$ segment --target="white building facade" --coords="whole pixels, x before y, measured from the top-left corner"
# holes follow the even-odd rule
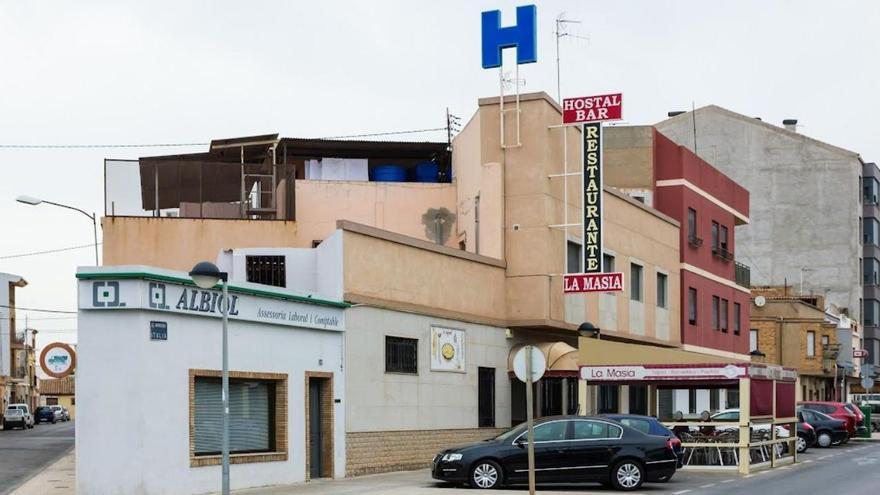
[[[78,494],[186,494],[214,492],[220,488],[220,450],[221,291],[197,289],[184,273],[143,266],[116,266],[78,270],[79,341],[78,345],[76,451]],[[231,485],[233,489],[291,483],[318,477],[342,477],[345,473],[344,309],[347,305],[338,300],[306,294],[301,295],[260,285],[234,282],[230,284],[230,317],[229,332]]]

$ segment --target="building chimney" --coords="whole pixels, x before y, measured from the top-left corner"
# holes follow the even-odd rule
[[[796,132],[796,129],[798,121],[797,119],[786,119],[782,121],[785,128],[786,129],[793,132]]]
[[[668,117],[673,117],[686,113],[685,111],[669,111],[667,114]]]

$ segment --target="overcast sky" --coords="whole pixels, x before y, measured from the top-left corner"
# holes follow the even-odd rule
[[[32,2],[0,0],[0,144],[202,143],[217,138],[277,132],[295,138],[443,127],[445,107],[468,120],[479,97],[498,95],[498,71],[480,69],[480,11],[501,9],[503,26],[514,23],[515,6],[526,1],[402,1],[338,2],[266,1]],[[525,92],[544,91],[556,97],[554,19],[561,13],[580,22],[562,42],[562,93],[571,96],[623,91],[626,123],[656,123],[671,111],[714,103],[777,125],[785,118],[799,118],[802,133],[860,153],[866,161],[880,160],[877,120],[880,109],[880,35],[880,1],[585,1],[538,2],[539,63],[521,67]],[[0,211],[4,228],[0,240],[0,271],[21,274],[31,283],[16,296],[20,307],[75,310],[75,266],[93,264],[93,251],[86,249],[20,258],[1,257],[91,243],[91,221],[76,213],[48,206],[29,207],[14,202],[16,195],[27,194],[103,213],[103,159],[205,150],[205,146],[175,149],[0,149]],[[23,312],[42,333],[38,346],[54,340],[75,341],[76,319],[45,319],[71,316]],[[405,139],[442,139],[445,133],[434,132]]]

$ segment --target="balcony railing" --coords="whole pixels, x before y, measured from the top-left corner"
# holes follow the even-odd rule
[[[716,246],[712,248],[712,254],[716,257],[728,262],[734,261],[734,254],[726,249],[725,248]]]
[[[735,262],[735,282],[742,287],[747,288],[751,288],[750,279],[750,267],[744,264],[739,262]]]
[[[697,248],[701,246],[703,242],[704,241],[700,238],[694,235],[689,235],[688,237],[688,241],[689,245],[695,248]]]

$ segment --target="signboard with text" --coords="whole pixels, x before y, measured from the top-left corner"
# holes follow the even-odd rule
[[[583,253],[584,258],[583,267],[585,273],[597,273],[602,271],[602,255],[603,247],[602,214],[603,198],[602,189],[603,185],[602,170],[602,123],[590,123],[583,126],[583,213],[582,225]]]
[[[576,124],[594,122],[600,122],[618,120],[622,120],[622,93],[602,95],[570,98],[563,99],[563,124]]]
[[[853,349],[853,358],[860,358],[858,359],[866,358],[868,355],[868,351],[865,349]]]
[[[582,366],[580,370],[581,378],[590,381],[630,381],[653,380],[694,380],[717,379],[732,379],[746,376],[746,368],[739,366],[731,365],[717,367],[701,366],[692,367],[688,366],[662,367],[630,366]]]
[[[624,291],[623,280],[623,273],[617,272],[606,273],[595,273],[565,274],[563,278],[564,282],[564,293],[610,292]]]

